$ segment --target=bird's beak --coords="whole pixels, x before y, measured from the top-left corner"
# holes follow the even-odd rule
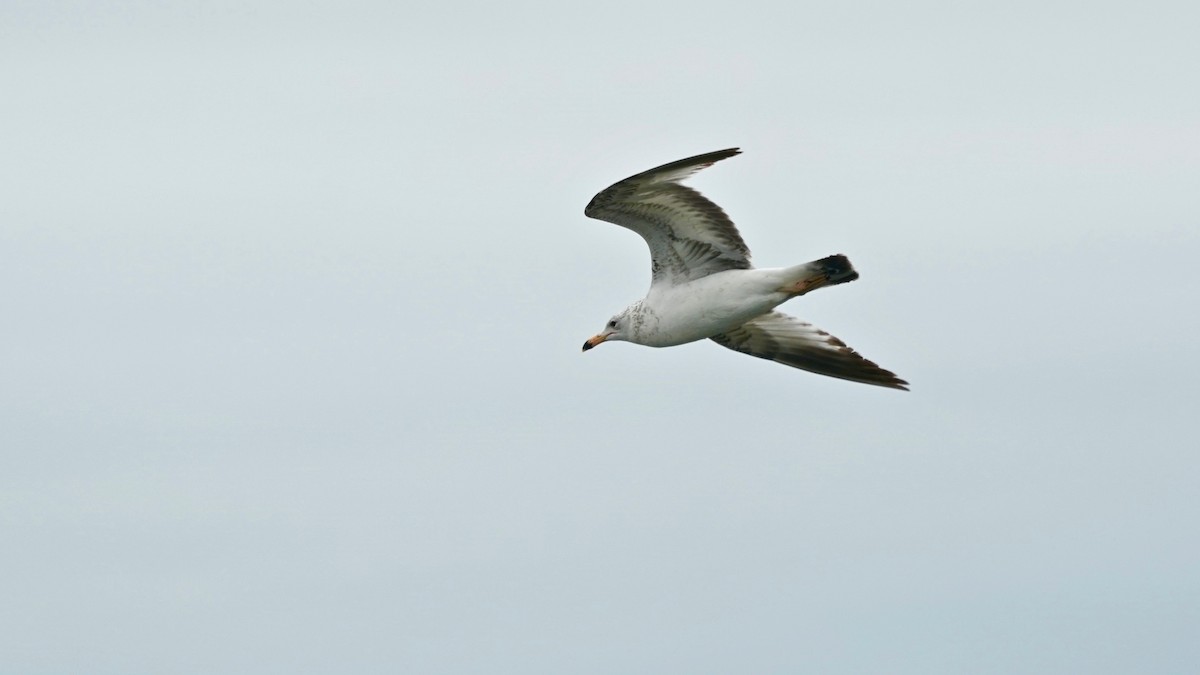
[[[583,345],[582,350],[585,352],[593,348],[607,339],[609,335],[603,333],[588,339]]]

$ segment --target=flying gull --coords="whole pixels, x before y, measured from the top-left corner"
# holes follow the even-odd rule
[[[610,318],[603,331],[583,343],[584,352],[606,341],[622,340],[653,347],[674,346],[707,338],[729,349],[831,377],[907,391],[907,382],[863,357],[840,340],[806,322],[774,310],[779,304],[822,287],[854,281],[859,276],[845,255],[835,255],[793,267],[762,269],[752,267],[748,248],[726,212],[698,192],[681,184],[682,180],[719,161],[741,153],[735,147],[676,161],[624,179],[597,194],[584,210],[586,216],[623,226],[642,236],[650,247],[653,280],[646,296]]]

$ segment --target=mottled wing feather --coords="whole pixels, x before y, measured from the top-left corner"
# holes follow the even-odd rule
[[[624,179],[597,194],[584,210],[586,216],[620,225],[636,232],[646,240],[651,252],[653,283],[682,283],[728,269],[746,269],[751,267],[749,250],[732,222],[722,209],[695,190],[680,184],[681,180],[714,163],[740,153],[739,149],[733,148],[676,161]]]
[[[778,312],[771,312],[725,333],[713,336],[712,340],[725,347],[750,355],[820,374],[857,382],[905,390],[908,383],[889,371],[864,358],[840,340],[817,328],[794,317]]]

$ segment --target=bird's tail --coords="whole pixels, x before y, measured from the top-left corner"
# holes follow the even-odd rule
[[[846,256],[839,254],[793,267],[786,270],[789,281],[778,290],[794,297],[802,295],[822,287],[850,282],[860,277]]]

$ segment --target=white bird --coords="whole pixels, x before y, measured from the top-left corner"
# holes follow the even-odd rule
[[[741,153],[735,147],[672,162],[619,181],[596,195],[584,210],[586,216],[620,225],[640,234],[649,245],[652,261],[652,284],[646,296],[612,317],[602,331],[583,343],[584,352],[606,341],[622,340],[653,347],[668,347],[708,338],[726,348],[813,372],[846,380],[905,390],[908,383],[859,355],[840,340],[806,322],[774,310],[779,304],[822,287],[853,281],[859,276],[845,255],[835,255],[793,267],[757,269],[751,265],[749,250],[725,211],[696,191],[679,182],[711,164]]]

